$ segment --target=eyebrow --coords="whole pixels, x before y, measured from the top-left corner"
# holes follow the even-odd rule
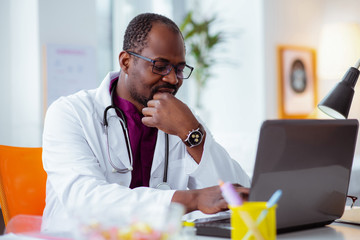
[[[155,58],[153,59],[157,61],[170,62],[169,60],[164,58],[158,57],[159,58]]]
[[[154,58],[155,61],[158,61],[170,63],[171,62],[167,59],[159,57],[160,58]],[[181,62],[175,65],[177,65],[186,64],[185,60],[184,62]]]

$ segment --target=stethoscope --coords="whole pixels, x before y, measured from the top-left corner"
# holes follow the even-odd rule
[[[104,113],[103,119],[103,123],[105,130],[107,145],[108,159],[110,164],[113,168],[114,172],[122,173],[126,173],[133,170],[133,156],[131,147],[130,143],[128,130],[126,118],[122,110],[114,104],[114,94],[118,80],[115,80],[111,87],[111,105],[105,108]],[[127,150],[130,163],[130,166],[127,168],[120,168],[116,166],[111,159],[110,152],[108,134],[108,126],[109,126],[107,118],[107,111],[113,108],[121,116],[116,115],[116,116],[120,122],[125,137],[126,145]],[[171,188],[167,181],[168,166],[169,150],[169,137],[167,133],[165,133],[165,158],[164,169],[163,182],[159,183],[155,188],[165,190],[170,190]]]

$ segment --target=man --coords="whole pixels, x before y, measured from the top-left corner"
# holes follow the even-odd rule
[[[48,175],[46,203],[43,229],[55,230],[55,219],[65,219],[71,216],[71,208],[79,206],[94,206],[105,209],[110,208],[115,213],[125,206],[154,203],[165,205],[175,202],[183,204],[188,212],[199,210],[205,213],[214,213],[227,209],[227,205],[217,185],[219,180],[228,181],[248,187],[250,182],[248,177],[238,164],[232,160],[223,148],[215,142],[207,128],[201,124],[188,107],[174,96],[184,80],[190,76],[192,68],[186,64],[184,40],[180,31],[174,22],[167,18],[156,14],[140,14],[129,23],[124,38],[123,51],[119,54],[120,72],[109,73],[98,89],[80,92],[58,100],[51,105],[47,112],[43,137],[43,165]],[[173,190],[160,190],[168,186]],[[246,194],[247,189],[238,189]]]

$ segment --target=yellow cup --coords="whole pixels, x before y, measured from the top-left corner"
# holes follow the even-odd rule
[[[276,205],[268,209],[266,207],[266,202],[246,202],[240,206],[229,206],[230,210],[232,211],[231,216],[231,227],[232,225],[231,238],[233,240],[276,240]]]

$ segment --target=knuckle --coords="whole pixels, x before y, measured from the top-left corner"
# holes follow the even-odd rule
[[[161,101],[159,100],[157,100],[155,104],[156,107],[160,107],[161,105]]]
[[[169,99],[170,98],[170,94],[164,94],[163,97],[163,99]]]

